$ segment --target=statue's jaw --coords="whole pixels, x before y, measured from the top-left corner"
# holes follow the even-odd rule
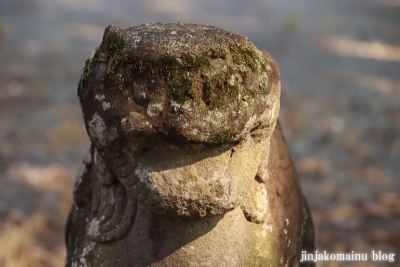
[[[180,146],[166,145],[150,148],[140,155],[125,154],[118,159],[111,160],[108,166],[118,179],[127,189],[127,197],[135,198],[148,209],[155,213],[162,215],[192,217],[202,217],[222,214],[239,206],[246,195],[255,176],[262,156],[262,152],[267,140],[254,142],[253,138],[249,137],[238,144],[228,144],[211,146],[195,145]]]

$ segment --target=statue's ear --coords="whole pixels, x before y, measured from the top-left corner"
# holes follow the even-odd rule
[[[109,172],[100,153],[95,150],[94,157],[95,157],[92,175],[92,203],[91,212],[88,219],[87,230],[87,234],[93,241],[101,243],[114,241],[122,238],[128,234],[132,227],[136,213],[137,204],[136,199],[128,196],[125,188],[112,173]]]

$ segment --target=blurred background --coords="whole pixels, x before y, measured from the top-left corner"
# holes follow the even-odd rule
[[[73,181],[89,144],[76,95],[76,88],[85,61],[100,42],[105,27],[112,24],[125,28],[149,22],[190,22],[214,25],[246,35],[260,49],[267,50],[276,60],[281,70],[282,92],[280,117],[289,147],[301,178],[303,190],[310,204],[317,231],[317,246],[319,251],[369,253],[379,251],[383,253],[396,253],[397,263],[382,263],[378,266],[398,266],[400,249],[400,0],[301,0],[293,1],[251,0],[247,1],[231,0],[198,1],[170,0],[113,0],[0,0],[0,266],[63,266],[65,252],[63,232],[66,218],[72,202]],[[331,262],[316,266],[377,266],[376,262],[345,263]]]

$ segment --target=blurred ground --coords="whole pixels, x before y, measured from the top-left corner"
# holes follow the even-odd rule
[[[0,0],[0,159],[0,266],[62,266],[65,255],[63,240],[63,227],[71,202],[73,180],[89,145],[76,96],[76,87],[84,62],[101,40],[104,28],[111,23],[123,28],[156,21],[205,23],[232,30],[247,36],[260,48],[271,53],[280,66],[282,83],[281,118],[290,150],[300,173],[302,186],[311,206],[317,230],[318,251],[371,253],[372,250],[387,253],[396,253],[397,263],[383,263],[378,266],[399,266],[400,251],[400,0],[307,0],[291,1],[253,0],[249,1],[227,0],[205,1],[162,0],[134,1],[120,0],[107,2],[103,0]],[[376,262],[346,263],[329,262],[318,266],[377,266]]]

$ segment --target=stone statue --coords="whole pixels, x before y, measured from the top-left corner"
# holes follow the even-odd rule
[[[66,238],[68,254],[66,266],[77,267],[100,266],[169,266],[173,267],[204,266],[314,266],[300,262],[301,251],[314,251],[314,230],[309,208],[299,186],[297,175],[278,122],[280,87],[279,70],[273,58],[267,52],[261,52],[244,36],[212,26],[180,23],[155,23],[142,25],[124,30],[112,25],[106,28],[102,42],[86,62],[78,87],[78,94],[86,128],[92,144],[77,178],[74,190],[74,204],[67,223]]]

